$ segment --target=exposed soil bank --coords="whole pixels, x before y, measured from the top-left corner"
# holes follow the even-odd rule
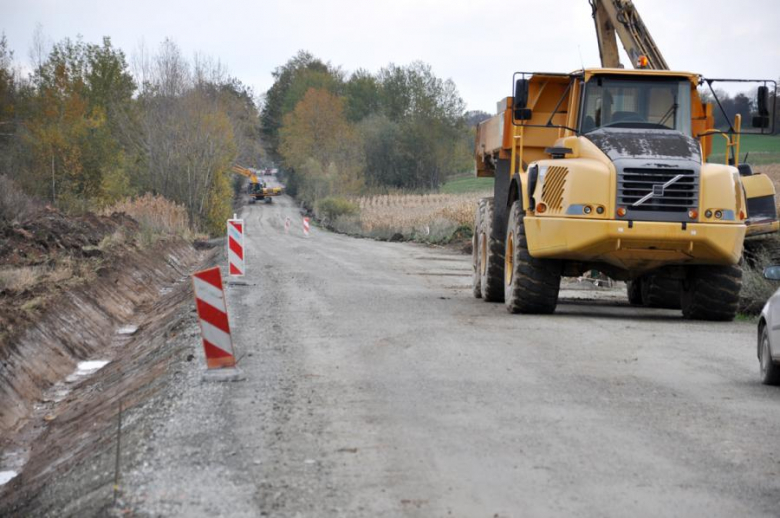
[[[194,323],[189,273],[213,259],[213,251],[199,251],[182,239],[167,239],[143,249],[131,244],[122,245],[120,252],[103,261],[93,280],[55,296],[42,316],[0,349],[0,470],[14,470],[20,473],[0,488],[0,515],[102,515],[112,506],[113,462],[120,400],[125,414],[125,428],[133,425],[133,408],[154,396],[164,382],[159,379],[176,360],[184,360],[196,337],[178,338],[175,328]],[[53,484],[54,477],[61,483],[67,473],[68,484]],[[90,360],[110,363],[81,363]]]

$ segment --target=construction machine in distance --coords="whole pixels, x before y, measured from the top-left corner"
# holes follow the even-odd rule
[[[248,178],[249,182],[247,188],[247,192],[251,203],[264,200],[267,203],[271,203],[274,197],[282,195],[283,191],[281,187],[268,187],[266,183],[260,180],[255,172],[248,168],[239,165],[235,165],[231,168],[233,172]]]
[[[494,197],[481,200],[476,210],[474,240],[474,295],[488,301],[503,301],[510,312],[543,314],[555,312],[562,276],[577,276],[594,269],[616,280],[629,281],[630,302],[680,308],[687,319],[732,320],[737,312],[742,273],[740,265],[746,232],[755,225],[756,233],[778,229],[773,189],[751,185],[751,178],[761,178],[739,163],[740,115],[726,132],[714,128],[713,105],[702,101],[698,87],[707,86],[718,104],[711,80],[694,73],[668,71],[664,61],[649,67],[655,46],[629,0],[598,0],[591,2],[598,27],[612,29],[611,42],[615,43],[614,29],[625,22],[636,32],[625,31],[631,42],[648,45],[637,58],[636,70],[626,70],[617,63],[570,73],[515,73],[514,95],[500,102],[497,115],[478,125],[475,152],[477,177],[494,177]],[[753,125],[763,133],[774,127],[768,87],[775,82],[761,80]],[[707,163],[715,137],[727,139],[727,164]],[[598,33],[602,59],[607,53],[608,34]]]

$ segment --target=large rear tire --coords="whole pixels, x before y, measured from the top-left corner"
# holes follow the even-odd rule
[[[629,303],[634,306],[639,306],[643,305],[641,286],[641,279],[634,279],[636,280],[627,281],[626,285],[627,291],[627,295]]]
[[[645,275],[641,279],[641,293],[642,301],[645,306],[653,308],[674,309],[681,309],[681,295],[682,285],[681,281],[658,273]]]
[[[472,282],[473,294],[475,298],[482,298],[481,283],[481,264],[480,260],[481,254],[481,230],[485,199],[478,200],[476,209],[474,226],[473,230],[472,247],[472,259],[473,275]]]
[[[683,316],[688,319],[715,321],[730,321],[734,319],[737,312],[742,281],[742,269],[737,265],[729,266],[696,266],[690,267],[687,280],[683,284],[681,303]]]
[[[529,253],[524,224],[524,212],[519,200],[511,206],[505,245],[506,252],[504,285],[505,293],[505,306],[510,313],[542,314],[550,314],[555,311],[558,300],[562,270],[562,264],[555,260],[534,258]]]
[[[504,296],[503,282],[504,276],[504,241],[495,238],[494,217],[494,198],[485,198],[482,216],[481,254],[480,259],[481,277],[480,281],[482,298],[487,302],[504,302]]]

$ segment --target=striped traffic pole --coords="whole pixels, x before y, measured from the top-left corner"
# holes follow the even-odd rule
[[[303,230],[304,236],[309,237],[310,231],[310,218],[304,216],[303,221]]]
[[[236,360],[232,341],[221,273],[218,266],[192,274],[192,279],[197,311],[206,361],[207,369],[204,374],[204,379],[216,381],[235,381],[244,378],[236,365]]]
[[[291,225],[291,221],[289,217],[288,216],[285,220],[285,233],[288,234],[289,234],[289,230]]]
[[[227,223],[228,251],[229,275],[231,278],[238,277],[243,277],[245,273],[244,234],[244,221],[241,219],[237,219],[234,214],[234,219],[229,219]]]

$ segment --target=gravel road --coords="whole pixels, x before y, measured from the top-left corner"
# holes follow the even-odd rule
[[[245,381],[225,384],[200,384],[197,361],[179,389],[181,394],[161,420],[142,467],[127,475],[125,493],[139,514],[185,516],[457,516],[461,517],[552,516],[777,516],[780,512],[780,451],[776,437],[780,426],[780,391],[758,384],[754,323],[687,323],[676,312],[631,308],[622,296],[596,300],[570,290],[554,316],[509,316],[502,306],[478,301],[470,293],[470,258],[454,252],[404,243],[383,243],[337,235],[313,227],[311,237],[303,237],[300,214],[285,196],[270,204],[249,205],[243,213],[247,223],[248,285],[228,287],[228,306]],[[293,222],[288,235],[283,227],[287,216]]]

